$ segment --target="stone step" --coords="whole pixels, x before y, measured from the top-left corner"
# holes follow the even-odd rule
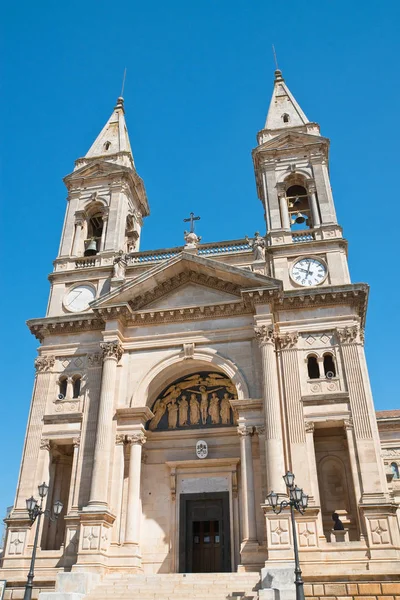
[[[115,600],[224,600],[255,600],[259,597],[257,591],[260,581],[259,573],[205,573],[140,575],[119,573],[114,573],[106,576],[102,582],[87,596],[85,600],[107,600],[111,597]]]

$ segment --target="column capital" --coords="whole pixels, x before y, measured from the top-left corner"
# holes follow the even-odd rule
[[[127,443],[131,445],[142,445],[146,443],[147,439],[144,433],[142,432],[138,432],[127,436],[126,439]]]
[[[341,329],[337,328],[337,333],[339,340],[341,344],[359,343],[364,344],[364,331],[358,324],[353,326],[347,327]]]
[[[77,438],[73,438],[72,443],[73,447],[75,448],[80,446],[81,439],[79,438],[81,437],[75,437]]]
[[[40,449],[44,450],[48,450],[50,453],[51,447],[51,443],[49,439],[47,438],[42,438],[40,441]]]
[[[290,349],[296,346],[299,336],[298,332],[288,332],[277,336],[277,338],[279,345],[281,349]]]
[[[350,430],[354,428],[353,422],[351,418],[343,421],[343,426],[345,430]]]
[[[237,429],[237,431],[238,435],[242,436],[246,436],[253,435],[254,431],[254,426],[252,426],[240,425]]]
[[[307,183],[307,189],[308,193],[316,193],[316,185],[314,180],[308,180]]]
[[[278,198],[285,197],[286,195],[286,187],[284,183],[282,182],[280,182],[276,184],[276,187]]]
[[[123,349],[121,344],[118,339],[113,341],[100,343],[100,347],[102,351],[103,359],[104,360],[112,358],[112,359],[116,359],[118,363],[121,358],[123,353]]]
[[[35,368],[37,372],[44,372],[48,371],[54,366],[55,362],[55,357],[52,355],[43,355],[45,356],[40,356],[35,359],[34,364]]]
[[[123,434],[117,434],[115,440],[115,444],[118,445],[123,445],[125,443],[126,439],[125,435]]]
[[[306,421],[305,424],[305,429],[306,433],[313,433],[315,428],[315,423],[311,421]]]
[[[262,325],[254,328],[256,338],[260,346],[268,343],[275,344],[275,334],[274,329],[272,325]]]

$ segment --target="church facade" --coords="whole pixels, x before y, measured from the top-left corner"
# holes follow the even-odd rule
[[[33,396],[15,504],[7,523],[7,538],[1,573],[10,588],[22,586],[29,568],[35,526],[31,527],[25,503],[43,480],[49,484],[48,506],[60,499],[65,507],[58,521],[42,520],[35,574],[36,589],[53,589],[58,574],[93,574],[97,583],[111,574],[258,573],[263,588],[266,573],[293,568],[293,542],[289,513],[274,514],[266,500],[268,492],[287,493],[282,476],[289,468],[310,499],[306,512],[296,517],[301,566],[306,581],[379,580],[400,574],[400,431],[398,410],[375,414],[364,350],[364,330],[369,286],[351,282],[347,261],[347,242],[338,223],[330,185],[328,162],[329,140],[321,135],[318,124],[309,121],[288,88],[278,70],[265,126],[259,133],[253,154],[257,193],[265,208],[267,236],[202,244],[194,229],[193,215],[182,247],[140,252],[141,224],[150,213],[144,185],[135,168],[126,126],[123,99],[119,98],[113,113],[86,156],[76,161],[74,171],[65,178],[68,200],[59,253],[50,277],[51,289],[46,316],[27,322],[40,343]],[[338,515],[345,529],[333,529],[332,513]]]

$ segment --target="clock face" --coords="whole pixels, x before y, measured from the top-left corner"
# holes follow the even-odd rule
[[[64,305],[67,310],[73,312],[80,312],[85,310],[89,307],[89,303],[93,301],[95,297],[95,291],[93,287],[89,285],[78,285],[68,291],[64,299]]]
[[[305,258],[297,261],[292,267],[291,274],[292,279],[298,284],[302,286],[314,286],[318,285],[324,281],[327,275],[327,268],[324,263],[314,258]]]

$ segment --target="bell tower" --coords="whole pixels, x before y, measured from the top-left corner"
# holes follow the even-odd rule
[[[64,179],[68,192],[68,205],[58,258],[92,256],[100,255],[105,256],[119,251],[128,252],[137,251],[139,247],[141,229],[144,217],[150,213],[143,181],[137,174],[132,153],[125,119],[124,100],[120,97],[109,119],[85,156],[76,160],[74,171]]]
[[[110,117],[85,156],[75,161],[75,170],[64,179],[68,192],[66,213],[58,256],[54,263],[54,272],[50,275],[51,287],[47,316],[54,316],[89,310],[89,303],[109,290],[110,286],[122,283],[116,264],[126,265],[126,256],[139,250],[141,230],[144,218],[150,214],[144,184],[136,170],[126,124],[123,98],[119,97]]]
[[[326,285],[338,285],[350,283],[347,261],[347,242],[343,239],[342,230],[337,221],[329,176],[329,140],[321,136],[319,125],[309,121],[288,88],[280,70],[276,70],[273,92],[264,128],[257,135],[258,146],[253,150],[253,157],[258,195],[264,205],[267,230],[267,244],[269,251],[271,275],[283,281],[285,289],[293,289],[305,286]]]

